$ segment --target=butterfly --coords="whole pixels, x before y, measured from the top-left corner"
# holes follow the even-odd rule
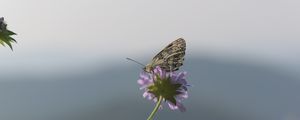
[[[184,39],[183,38],[179,38],[168,45],[156,55],[153,58],[143,69],[145,70],[143,71],[150,73],[156,66],[160,66],[163,69],[168,72],[172,71],[176,71],[180,68],[179,67],[183,65],[184,58],[186,47],[186,43]]]

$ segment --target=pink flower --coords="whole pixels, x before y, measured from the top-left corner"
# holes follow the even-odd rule
[[[187,83],[186,78],[187,72],[178,72],[180,73],[172,72],[167,72],[159,67],[157,65],[153,71],[153,73],[141,72],[139,80],[137,81],[140,86],[142,86],[139,88],[145,91],[143,95],[144,98],[157,102],[159,96],[163,96],[163,101],[165,101],[171,110],[175,110],[177,109],[183,112],[186,110],[182,103],[183,100],[188,98],[187,86],[189,86]]]

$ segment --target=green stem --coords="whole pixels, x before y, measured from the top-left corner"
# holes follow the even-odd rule
[[[153,110],[147,119],[148,120],[153,120],[153,118],[155,114],[159,108],[163,98],[164,97],[160,96],[157,103],[156,104],[155,108]]]

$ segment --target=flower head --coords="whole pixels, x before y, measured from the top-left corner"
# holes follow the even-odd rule
[[[10,36],[15,35],[16,35],[15,33],[7,29],[7,24],[5,22],[3,17],[0,17],[0,45],[1,43],[4,47],[5,43],[7,45],[12,49],[12,45],[11,44],[12,42],[16,42],[17,41]]]
[[[6,24],[4,22],[4,18],[2,17],[0,17],[0,32],[1,32],[6,28]]]
[[[152,73],[150,73],[142,72],[138,81],[138,83],[145,92],[144,91],[143,97],[149,99],[147,100],[152,100],[156,103],[160,95],[163,99],[168,105],[170,109],[174,110],[178,109],[183,112],[185,109],[181,102],[185,99],[188,98],[187,87],[188,85],[186,79],[186,72],[181,72],[177,73],[173,72],[167,72],[159,67],[160,66],[156,66]]]

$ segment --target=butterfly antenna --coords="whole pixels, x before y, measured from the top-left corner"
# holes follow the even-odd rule
[[[138,64],[144,66],[142,67],[147,67],[145,65],[137,61],[130,58],[126,58],[126,59],[134,62]]]

